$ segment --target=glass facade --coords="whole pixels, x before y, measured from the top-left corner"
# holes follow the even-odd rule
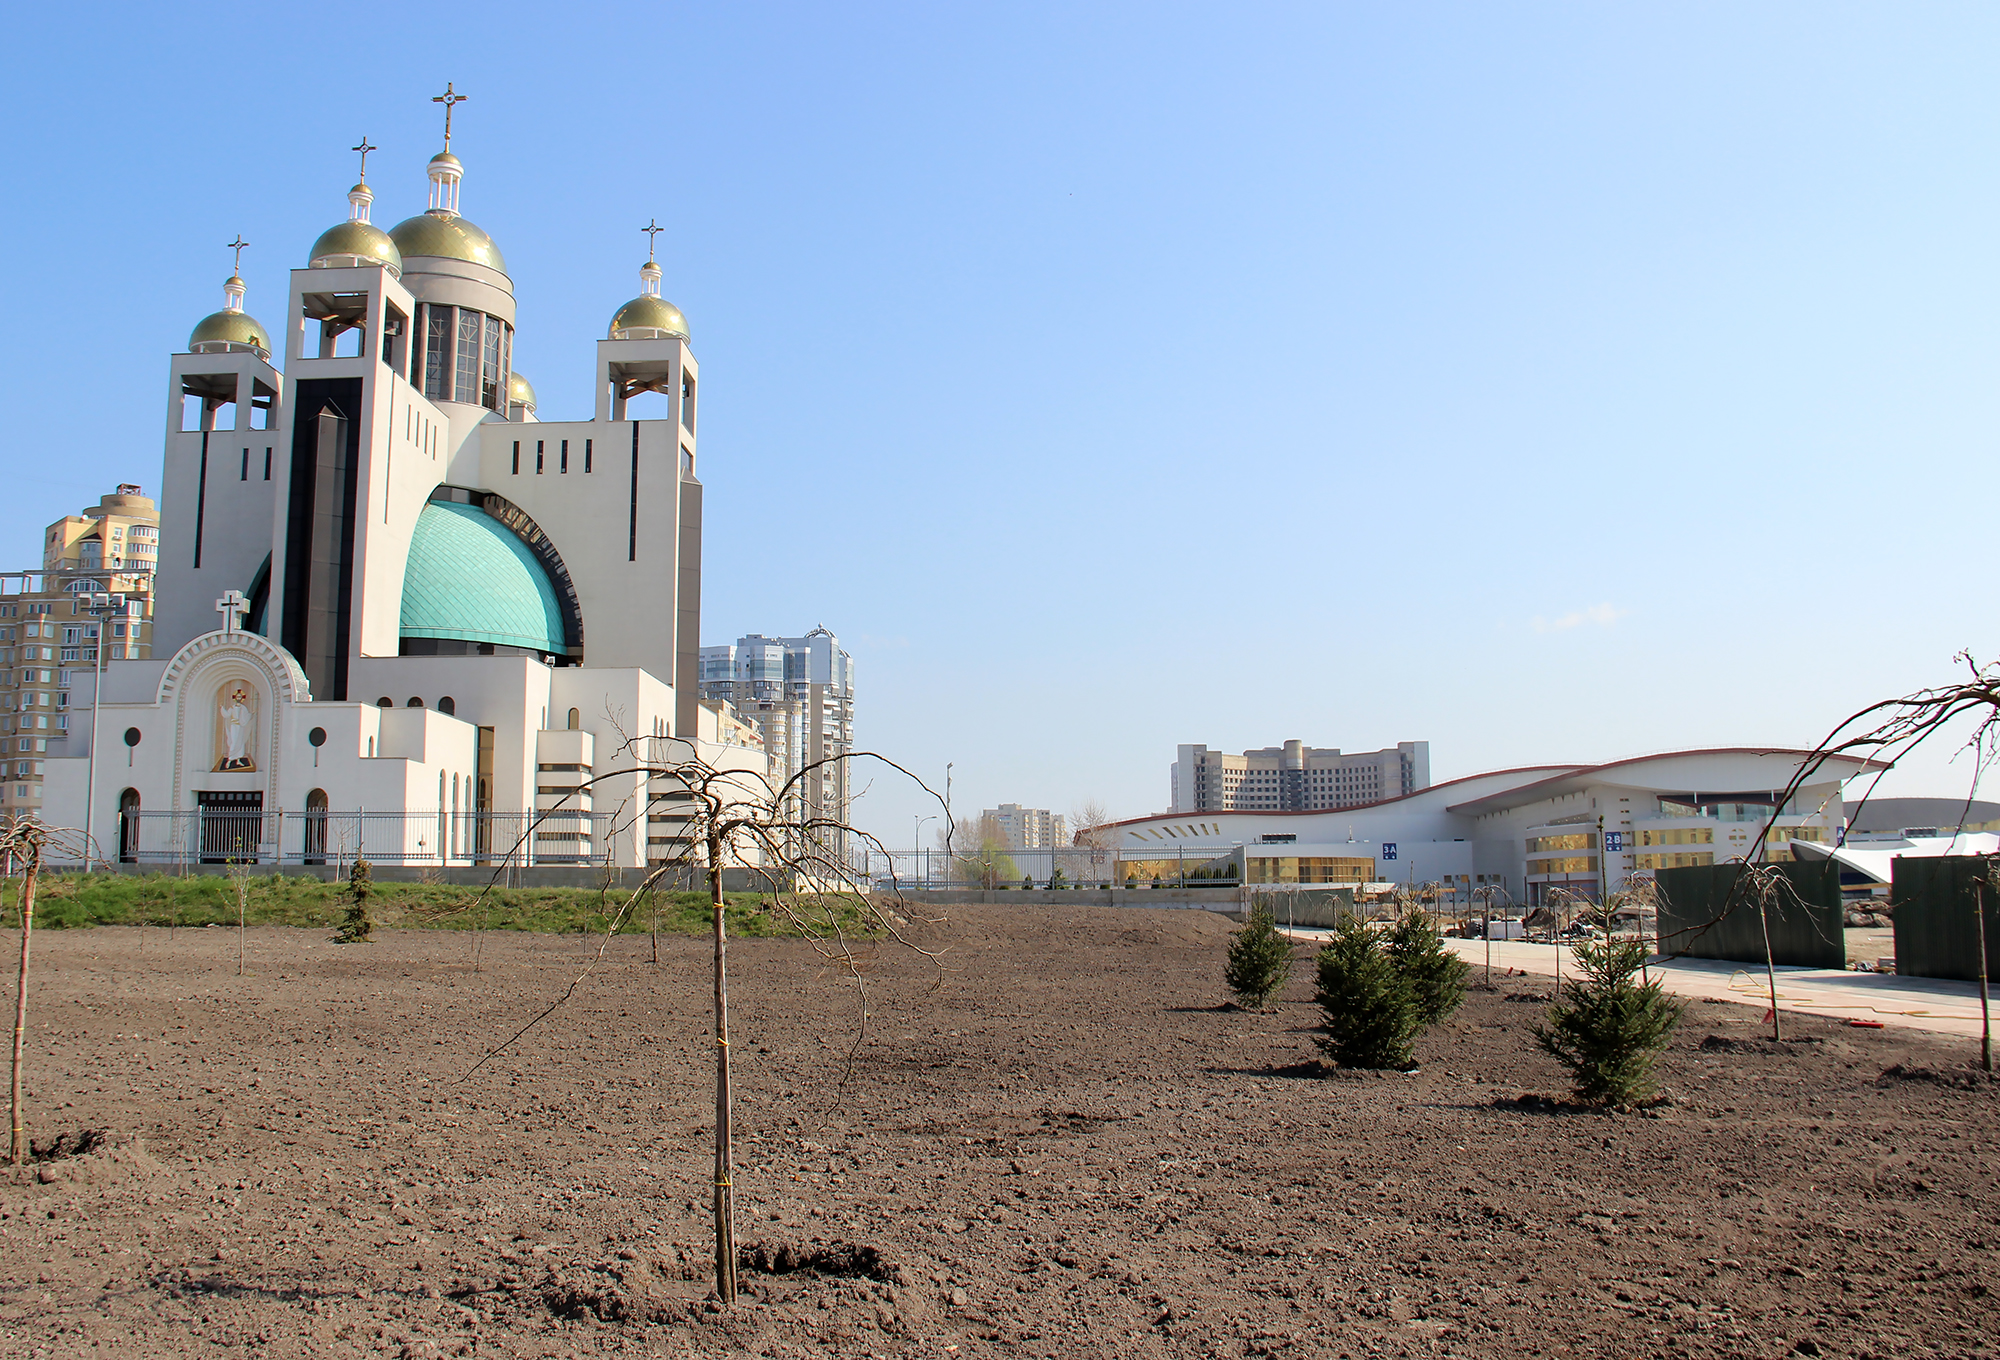
[[[1656,870],[1666,868],[1713,865],[1715,856],[1712,852],[1670,852],[1642,853],[1634,856],[1634,867],[1638,870]]]
[[[1525,871],[1530,875],[1579,874],[1595,874],[1597,866],[1597,857],[1593,855],[1540,859],[1528,859]]]
[[[1714,832],[1712,828],[1666,828],[1662,829],[1641,829],[1638,833],[1638,844],[1642,846],[1713,844]]]
[[[1253,856],[1247,858],[1247,881],[1254,883],[1344,884],[1375,881],[1375,860],[1361,857]]]
[[[1531,855],[1540,852],[1566,850],[1595,850],[1597,846],[1596,832],[1584,833],[1570,833],[1526,838],[1526,852]]]

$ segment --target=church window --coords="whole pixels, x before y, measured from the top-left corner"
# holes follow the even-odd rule
[[[448,400],[451,371],[451,332],[453,308],[427,304],[424,309],[425,325],[423,368],[423,389],[425,397],[435,400]]]
[[[521,444],[517,439],[513,442],[512,459],[512,475],[519,475],[520,469],[520,456]]]
[[[567,725],[568,730],[580,730],[580,710],[573,707],[568,710]]]
[[[545,441],[537,440],[535,470],[537,475],[541,475],[544,470],[544,461]]]
[[[479,404],[494,410],[500,410],[500,394],[505,383],[501,370],[501,333],[504,323],[497,317],[487,315],[484,319],[484,332],[482,356],[482,376]]]
[[[448,716],[455,715],[455,699],[448,695],[440,698],[437,703],[438,711]]]
[[[247,447],[242,450],[239,481],[248,481],[250,451]]]
[[[413,696],[407,700],[406,707],[420,709],[425,707],[424,702],[421,697]]]
[[[263,480],[267,481],[271,480],[273,448],[267,446],[264,453]]]
[[[560,440],[559,459],[559,472],[565,475],[568,471],[568,439]]]
[[[593,440],[586,438],[585,443],[583,472],[588,474],[592,471],[593,449]]]
[[[380,696],[377,701],[377,706],[385,709],[394,707],[394,700],[388,696]]]
[[[479,367],[484,324],[484,315],[471,309],[459,308],[457,312],[457,345],[452,400],[465,404],[479,404]]]

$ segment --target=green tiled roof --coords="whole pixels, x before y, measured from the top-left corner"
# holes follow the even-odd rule
[[[562,611],[548,576],[529,548],[511,531],[476,507],[452,502],[431,502],[421,511],[410,546],[401,603],[400,636],[491,643],[561,654],[565,647]]]

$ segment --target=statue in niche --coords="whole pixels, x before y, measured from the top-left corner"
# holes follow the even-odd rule
[[[257,693],[247,682],[231,681],[222,686],[218,696],[216,718],[215,762],[211,769],[217,772],[253,772],[257,769],[253,747],[256,718]]]

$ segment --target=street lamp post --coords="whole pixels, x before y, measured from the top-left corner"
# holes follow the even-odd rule
[[[922,872],[921,827],[925,822],[936,819],[936,814],[914,817],[913,834],[913,878]],[[924,885],[928,887],[928,874],[923,874]]]
[[[108,620],[114,613],[123,614],[126,609],[125,595],[94,592],[84,598],[85,610],[96,619],[96,643],[90,732],[87,765],[84,853],[84,872],[90,873],[96,849],[94,834],[94,776],[96,764],[103,669],[108,649]]]

